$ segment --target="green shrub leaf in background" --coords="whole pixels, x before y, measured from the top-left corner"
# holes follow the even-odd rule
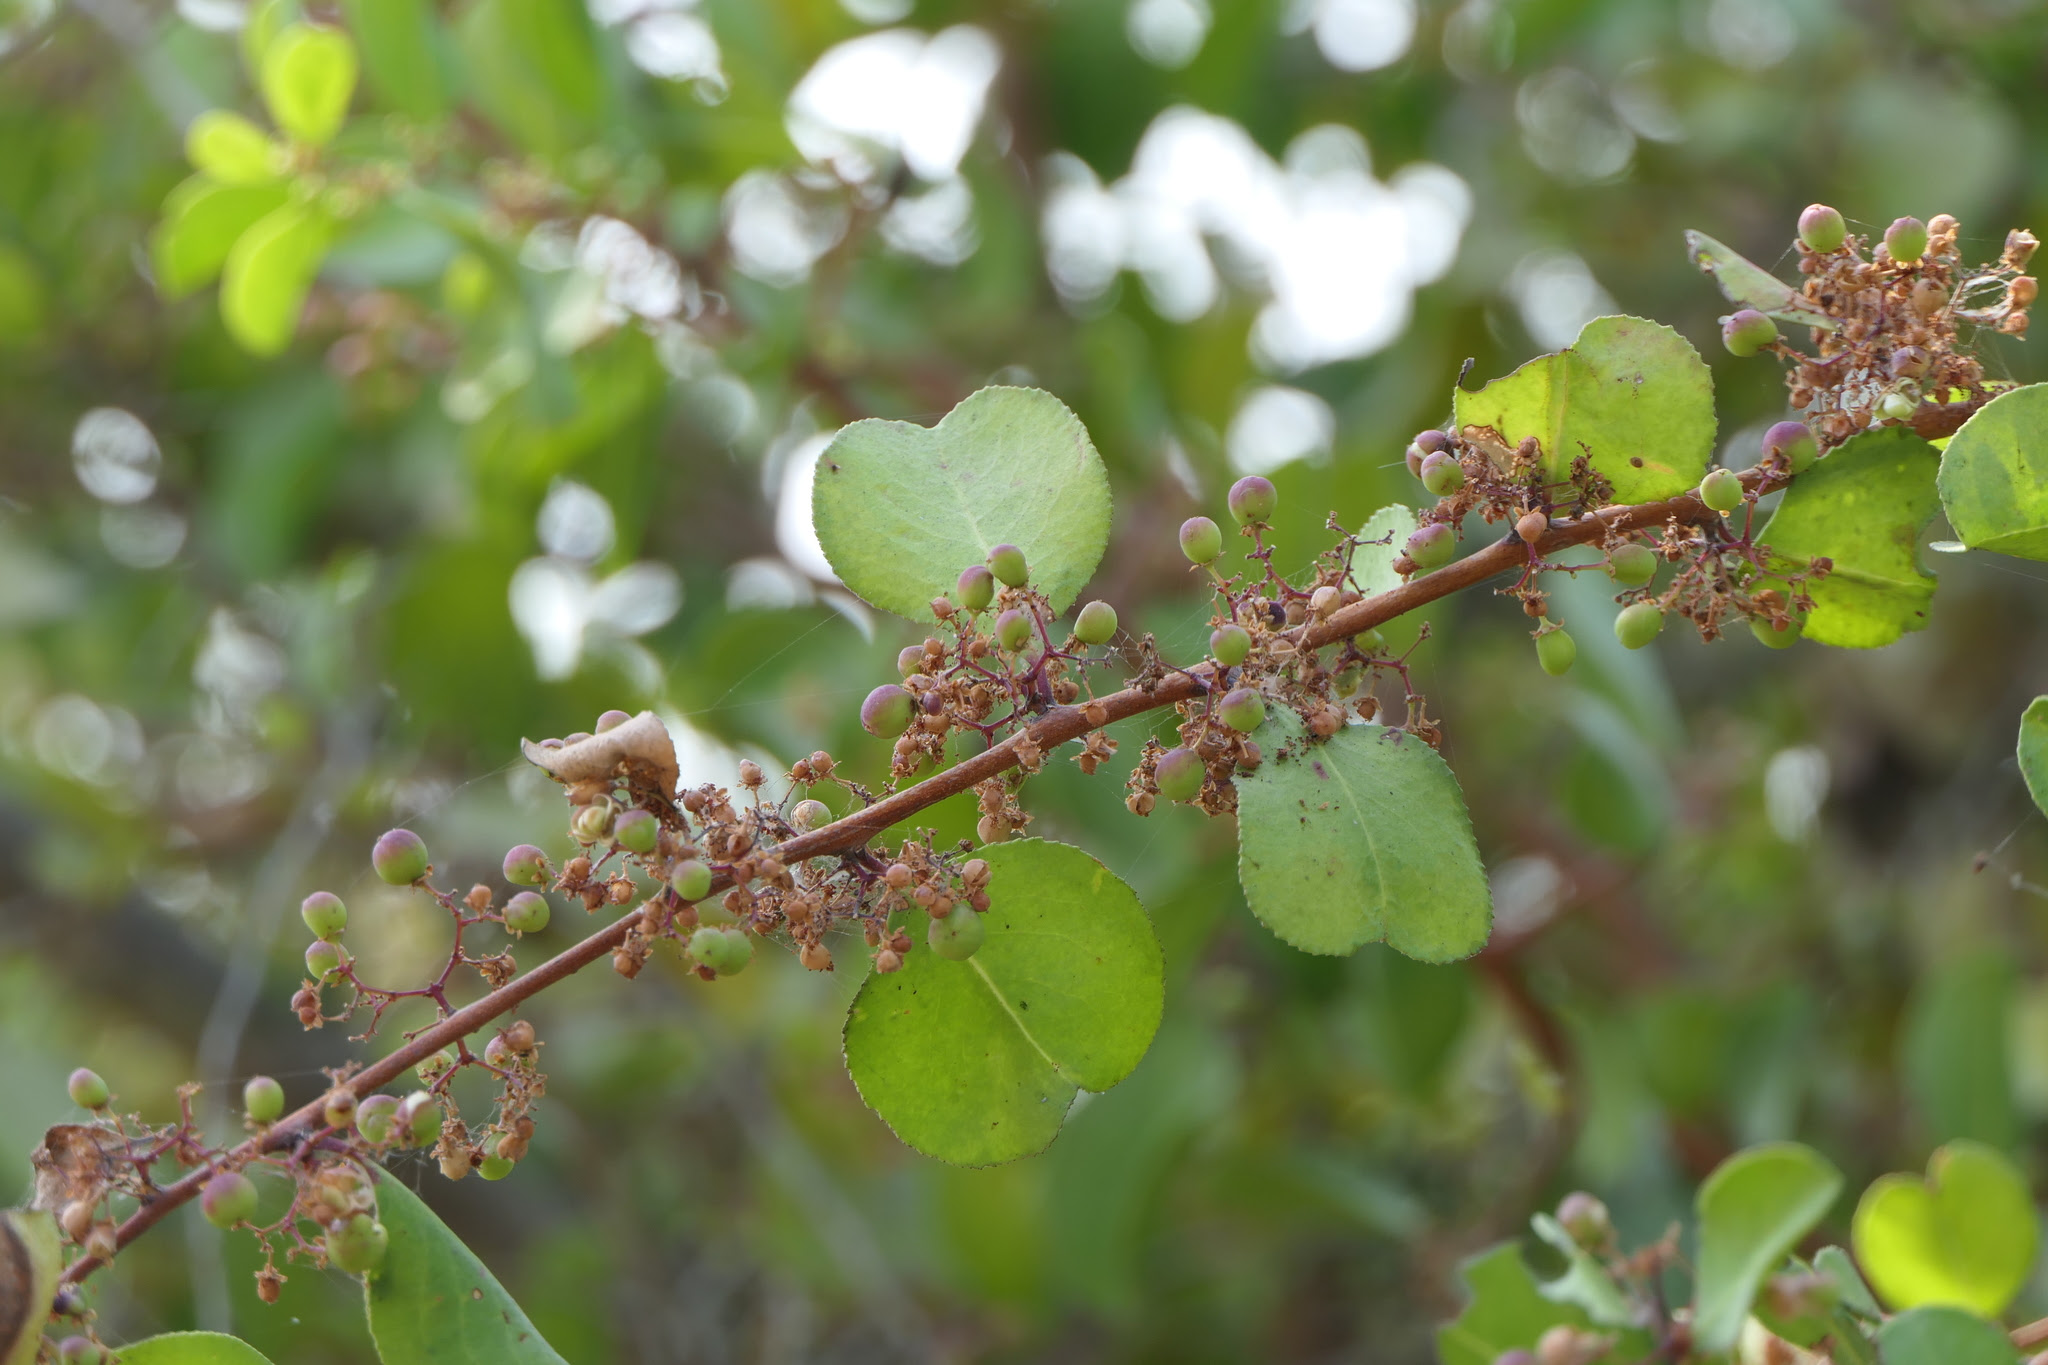
[[[1917,542],[1939,505],[1934,481],[1939,458],[1933,447],[1907,429],[1891,427],[1852,437],[1792,484],[1776,512],[1756,537],[1781,560],[1801,568],[1818,556],[1832,560],[1832,572],[1807,586],[1815,604],[1804,620],[1804,637],[1817,643],[1858,648],[1880,647],[1924,626],[1936,579],[1920,567]]]
[[[1967,546],[2035,560],[2048,560],[2048,385],[2034,384],[1999,395],[1970,417],[1948,442],[1940,458],[1939,489],[1942,505],[1958,538]]]
[[[1417,737],[1375,725],[1350,725],[1324,743],[1313,743],[1294,713],[1276,706],[1256,735],[1266,758],[1252,773],[1238,775],[1239,877],[1252,912],[1284,941],[1308,953],[1345,954],[1376,940],[1421,961],[1446,962],[1469,956],[1484,946],[1492,925],[1490,895],[1461,790],[1445,760]]]
[[[1531,1220],[1532,1231],[1565,1259],[1565,1274],[1538,1286],[1543,1296],[1556,1302],[1572,1304],[1584,1310],[1593,1322],[1606,1327],[1626,1326],[1633,1320],[1633,1310],[1627,1298],[1596,1257],[1579,1244],[1552,1214],[1538,1212]]]
[[[1453,408],[1458,426],[1491,428],[1508,448],[1533,435],[1542,442],[1549,480],[1567,480],[1574,460],[1583,454],[1611,485],[1617,502],[1642,502],[1674,496],[1698,484],[1712,452],[1716,426],[1710,371],[1689,342],[1668,326],[1633,317],[1613,316],[1589,321],[1570,348],[1532,360],[1475,392],[1455,391]]]
[[[378,1219],[390,1235],[384,1264],[368,1279],[365,1291],[370,1330],[383,1365],[566,1365],[485,1266],[437,1216],[393,1175],[387,1173],[377,1184]]]
[[[386,106],[425,122],[441,118],[448,110],[448,93],[440,62],[441,39],[431,6],[424,0],[345,0],[343,8],[351,31],[361,45],[363,62],[371,85]]]
[[[1774,1143],[1746,1149],[1723,1161],[1701,1186],[1696,1199],[1699,1233],[1694,1329],[1697,1345],[1708,1354],[1734,1347],[1761,1283],[1782,1263],[1795,1244],[1819,1222],[1842,1189],[1841,1173],[1816,1151],[1797,1143]]]
[[[161,217],[151,237],[151,255],[158,287],[166,299],[180,298],[212,282],[219,274],[234,245],[254,224],[286,204],[289,190],[281,183],[253,185],[222,185],[201,174],[180,183],[166,198]]]
[[[0,1365],[34,1365],[38,1355],[39,1343],[63,1262],[55,1217],[47,1211],[0,1210]]]
[[[319,269],[333,231],[330,219],[314,208],[287,203],[251,226],[231,247],[223,264],[220,308],[229,334],[249,351],[266,356],[281,352],[293,339],[307,293]]]
[[[1392,504],[1377,511],[1357,534],[1364,543],[1355,551],[1351,566],[1353,587],[1366,596],[1374,596],[1401,586],[1403,579],[1393,568],[1394,562],[1405,554],[1404,545],[1407,537],[1416,530],[1418,523],[1414,511],[1404,504]],[[1385,544],[1370,543],[1385,540]]]
[[[259,80],[263,96],[275,124],[294,140],[317,147],[331,141],[344,122],[357,79],[357,58],[353,43],[341,31],[295,23],[282,30],[263,52]]]
[[[958,1165],[992,1165],[1040,1152],[1057,1135],[1077,1090],[1104,1091],[1123,1079],[1143,1057],[1157,1029],[1163,1006],[1163,957],[1151,925],[1133,890],[1081,849],[1035,839],[988,845],[978,853],[991,865],[985,943],[966,961],[946,960],[920,943],[897,973],[870,975],[852,1004],[844,1030],[845,1062],[863,1099],[905,1143],[926,1154]],[[922,933],[920,913],[910,929]]]
[[[279,179],[285,150],[253,122],[233,111],[215,108],[199,115],[187,129],[185,145],[188,159],[195,168],[223,185],[265,184]]]
[[[1876,1335],[1882,1365],[2013,1365],[2019,1354],[2004,1331],[1994,1323],[1953,1307],[1924,1307],[1903,1313],[1887,1322]]]
[[[1937,1144],[1965,1138],[2000,1148],[2014,1147],[2021,1138],[2024,1123],[2014,1091],[2012,1017],[2016,1002],[2015,969],[2009,954],[1988,947],[1957,953],[1930,964],[1912,990],[1900,1031],[1899,1070],[1905,1092],[1928,1140]]]
[[[121,1365],[271,1365],[267,1357],[236,1337],[218,1333],[194,1331],[163,1334],[120,1348],[118,1355]]]
[[[2048,696],[2034,698],[2023,713],[2018,735],[2017,756],[2020,769],[2029,791],[2038,808],[2048,814]]]
[[[1909,1174],[1886,1174],[1867,1188],[1853,1216],[1852,1239],[1857,1258],[1876,1293],[1895,1309],[1947,1304],[1992,1317],[2003,1311],[2027,1280],[2037,1252],[2038,1222],[2026,1181],[2005,1157],[1985,1145],[1956,1141],[1937,1150],[1929,1160],[1926,1181]]]
[[[848,588],[870,603],[913,619],[928,619],[931,598],[954,591],[959,574],[1003,542],[1023,549],[1033,584],[1050,598],[1055,611],[1064,610],[1092,575],[1105,547],[1110,523],[1110,492],[1102,463],[1080,420],[1053,395],[1036,389],[991,386],[968,396],[931,429],[900,421],[860,420],[841,430],[819,459],[813,503],[817,533],[829,561]]]
[[[1459,1317],[1437,1329],[1436,1346],[1441,1365],[1490,1365],[1507,1350],[1533,1348],[1544,1331],[1553,1326],[1566,1325],[1584,1328],[1591,1324],[1586,1314],[1574,1305],[1547,1298],[1526,1263],[1518,1245],[1508,1241],[1467,1260],[1459,1268],[1469,1298]]]

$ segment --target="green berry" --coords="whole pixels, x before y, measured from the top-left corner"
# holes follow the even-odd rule
[[[713,871],[704,863],[695,859],[687,859],[676,865],[670,876],[670,886],[678,897],[689,902],[699,901],[710,894],[713,881]]]
[[[1571,636],[1561,627],[1539,633],[1534,639],[1540,667],[1551,676],[1562,676],[1570,670],[1576,658],[1576,646]]]
[[[1698,493],[1703,503],[1711,509],[1724,515],[1730,514],[1743,504],[1743,488],[1739,478],[1732,470],[1717,467],[1706,475],[1699,486]]]
[[[203,1186],[200,1195],[201,1211],[206,1220],[217,1228],[228,1229],[254,1216],[258,1203],[258,1192],[253,1182],[240,1172],[223,1171],[211,1177]]]
[[[345,929],[348,917],[344,903],[330,892],[316,891],[304,899],[301,906],[301,916],[307,927],[320,939],[329,940],[338,938]]]
[[[860,711],[860,722],[864,730],[877,737],[889,737],[900,733],[911,721],[913,702],[911,694],[899,684],[885,684],[872,690],[862,704]]]
[[[973,565],[964,570],[957,580],[955,597],[963,608],[970,611],[981,611],[991,604],[995,591],[994,575],[986,565]],[[1020,563],[1022,552],[1018,552]]]
[[[328,1261],[335,1268],[349,1274],[364,1274],[375,1270],[385,1260],[389,1239],[387,1230],[369,1214],[357,1214],[345,1219],[339,1219],[328,1228],[324,1241]]]
[[[1073,632],[1076,638],[1086,644],[1097,645],[1107,643],[1117,633],[1118,619],[1115,609],[1105,602],[1096,600],[1085,605],[1077,615]]]
[[[1917,405],[1905,394],[1898,392],[1884,394],[1878,405],[1878,413],[1881,418],[1894,421],[1904,421],[1912,417],[1917,409]]]
[[[922,670],[925,650],[921,644],[912,644],[899,651],[897,662],[900,677],[906,678]]]
[[[1249,475],[1238,480],[1229,491],[1227,503],[1234,520],[1241,526],[1269,521],[1277,505],[1277,493],[1273,484],[1263,476]]]
[[[543,896],[533,891],[522,891],[515,894],[507,901],[502,912],[503,923],[508,931],[523,934],[538,933],[545,929],[551,919],[551,907]]]
[[[107,1356],[101,1346],[84,1335],[71,1335],[59,1342],[56,1349],[56,1359],[60,1365],[104,1365]]]
[[[337,1086],[324,1097],[323,1108],[323,1118],[330,1127],[344,1132],[353,1126],[359,1105],[355,1095],[346,1088]]]
[[[507,851],[503,858],[502,871],[505,879],[512,884],[530,887],[542,886],[547,879],[547,860],[542,850],[530,844],[521,844]]]
[[[79,1068],[72,1072],[68,1081],[68,1094],[75,1105],[90,1110],[97,1110],[107,1106],[111,1097],[109,1087],[97,1073],[85,1068]]]
[[[1250,634],[1243,628],[1235,624],[1225,624],[1212,632],[1210,639],[1211,652],[1220,664],[1227,668],[1239,666],[1248,655],[1252,642]]]
[[[423,1084],[431,1086],[456,1066],[456,1059],[452,1051],[444,1048],[440,1051],[429,1055],[416,1064],[415,1073]]]
[[[1384,654],[1388,652],[1388,644],[1382,632],[1376,628],[1361,633],[1353,638],[1360,649],[1370,654]]]
[[[1907,216],[1896,219],[1884,233],[1884,242],[1888,253],[1895,262],[1910,264],[1920,260],[1928,244],[1928,232],[1925,223],[1914,217]]]
[[[1616,583],[1626,588],[1636,588],[1646,585],[1654,578],[1659,561],[1657,554],[1647,547],[1636,543],[1630,543],[1616,547],[1610,554],[1606,571]]]
[[[1832,207],[1818,203],[1807,206],[1798,219],[1798,234],[1803,244],[1813,251],[1823,253],[1833,252],[1841,247],[1846,238],[1846,225],[1842,215]]]
[[[381,1146],[388,1144],[398,1134],[397,1115],[400,1104],[399,1097],[378,1093],[365,1099],[358,1105],[355,1121],[358,1132],[372,1145]]]
[[[1004,649],[1014,652],[1019,650],[1030,640],[1032,633],[1031,619],[1021,610],[1011,609],[1003,612],[996,618],[995,633],[998,642]]]
[[[657,818],[650,812],[643,809],[630,809],[618,815],[611,836],[620,847],[632,853],[644,856],[652,853],[658,844],[660,828]]]
[[[981,915],[964,902],[958,902],[946,916],[931,919],[927,931],[927,943],[938,956],[953,961],[963,961],[973,956],[985,940],[986,932]]]
[[[1441,523],[1434,523],[1422,527],[1408,537],[1404,544],[1404,551],[1409,559],[1425,571],[1436,569],[1450,562],[1456,551],[1456,536],[1451,526]]]
[[[284,1113],[285,1095],[280,1084],[273,1078],[259,1075],[248,1080],[243,1087],[243,1098],[245,1113],[249,1119],[258,1124],[268,1124],[276,1121]]]
[[[1465,476],[1461,465],[1456,458],[1447,452],[1439,452],[1426,456],[1422,462],[1420,472],[1421,481],[1430,493],[1442,497],[1458,491],[1465,486]]]
[[[1660,632],[1663,624],[1663,612],[1652,602],[1636,602],[1624,608],[1618,615],[1615,622],[1615,634],[1622,645],[1629,649],[1639,649],[1651,643]]]
[[[1227,726],[1241,733],[1250,733],[1261,725],[1265,717],[1265,706],[1260,694],[1249,688],[1238,688],[1226,695],[1217,708],[1218,718]]]
[[[512,1173],[515,1163],[510,1159],[499,1154],[501,1136],[493,1136],[486,1142],[484,1159],[476,1169],[477,1174],[487,1181],[501,1180]]]
[[[1187,519],[1180,528],[1178,539],[1183,552],[1192,564],[1206,565],[1212,562],[1221,554],[1223,542],[1220,529],[1214,521],[1206,517],[1199,516]]]
[[[1741,358],[1753,356],[1776,341],[1779,335],[1776,325],[1771,318],[1753,309],[1741,309],[1723,320],[1722,334],[1725,347],[1731,354]]]
[[[1007,586],[1014,588],[1022,587],[1028,581],[1028,568],[1024,554],[1019,547],[1007,543],[997,545],[990,550],[987,557],[987,565],[993,576]]]
[[[792,809],[790,815],[790,824],[801,831],[807,831],[829,822],[831,818],[831,811],[823,802],[808,798],[797,803]]]
[[[400,1102],[396,1117],[399,1130],[409,1145],[416,1147],[427,1146],[437,1140],[443,1124],[443,1112],[440,1105],[428,1091],[415,1091]]]
[[[1750,621],[1750,628],[1758,641],[1773,649],[1786,649],[1796,643],[1802,632],[1801,624],[1795,619],[1781,629],[1770,619],[1763,617],[1752,617]]]
[[[754,950],[750,936],[738,928],[707,926],[697,928],[689,940],[688,949],[691,956],[720,976],[737,975],[750,964]]]
[[[1157,761],[1154,771],[1155,784],[1161,796],[1172,801],[1185,802],[1193,799],[1201,792],[1206,772],[1205,766],[1195,750],[1184,747],[1176,747],[1165,752]]]
[[[628,722],[632,719],[630,714],[621,710],[613,709],[606,711],[599,716],[594,726],[593,734],[602,734]]]
[[[304,959],[306,970],[311,978],[321,984],[330,984],[338,979],[344,961],[342,951],[337,944],[326,940],[317,940],[306,948]]]
[[[423,878],[429,869],[429,860],[426,847],[418,835],[409,830],[401,828],[388,831],[375,842],[372,854],[373,868],[382,880],[391,885],[408,885]]]
[[[1813,465],[1818,455],[1816,438],[1806,424],[1798,421],[1783,421],[1770,426],[1763,439],[1762,452],[1765,459],[1776,458],[1781,459],[1794,474],[1803,473]]]

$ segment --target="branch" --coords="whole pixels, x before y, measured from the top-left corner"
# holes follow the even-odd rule
[[[1530,557],[1670,523],[1703,524],[1721,519],[1691,492],[1665,501],[1609,507],[1572,521],[1554,523],[1532,548],[1513,534],[1451,564],[1287,633],[1300,650],[1315,649],[1371,630],[1430,603],[1529,564]],[[993,747],[831,824],[782,842],[775,852],[785,864],[850,851],[927,808],[1017,766],[1017,748],[1027,736],[1043,753],[1081,737],[1094,728],[1078,707],[1060,707]],[[420,1033],[415,1039],[350,1077],[344,1085],[360,1099],[385,1086],[426,1057],[479,1030],[542,991],[608,955],[623,942],[642,917],[637,909]],[[228,1152],[220,1164],[200,1167],[155,1194],[117,1228],[116,1247],[124,1247],[193,1197],[220,1166],[235,1168],[264,1153],[282,1150],[324,1132],[324,1094]],[[1104,713],[1103,726],[1201,695],[1212,686],[1214,664],[1205,662],[1147,689],[1134,686],[1095,700]],[[1741,476],[1760,496],[1790,481],[1777,471],[1758,468]],[[78,1284],[104,1262],[83,1256],[64,1271],[60,1284]],[[729,886],[729,879],[720,876],[710,895]]]

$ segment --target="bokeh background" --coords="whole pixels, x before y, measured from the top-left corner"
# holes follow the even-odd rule
[[[218,1134],[242,1076],[274,1072],[297,1104],[358,1047],[292,1020],[306,891],[339,891],[366,971],[403,983],[443,952],[441,919],[367,875],[374,834],[409,822],[460,886],[521,840],[566,847],[562,809],[515,743],[587,727],[602,708],[657,709],[697,782],[826,747],[873,780],[884,768],[854,709],[913,633],[838,589],[807,528],[810,467],[829,432],[861,415],[931,419],[988,381],[1045,385],[1083,415],[1113,474],[1117,530],[1093,590],[1184,659],[1207,631],[1171,530],[1249,470],[1280,485],[1282,563],[1306,564],[1325,521],[1423,497],[1400,464],[1407,435],[1442,418],[1462,363],[1489,379],[1614,310],[1672,322],[1715,364],[1726,461],[1745,466],[1784,397],[1773,370],[1719,351],[1716,293],[1683,259],[1686,226],[1782,269],[1797,210],[1825,199],[1862,227],[1949,211],[1979,255],[2043,218],[2048,6],[2026,0],[453,0],[427,5],[416,62],[373,64],[350,134],[412,147],[417,178],[482,206],[512,271],[492,274],[447,233],[395,209],[368,214],[329,261],[288,354],[257,361],[227,338],[212,291],[166,303],[145,246],[195,114],[222,105],[261,117],[241,50],[242,0],[0,0],[0,1198],[23,1189],[41,1127],[70,1117],[62,1077],[87,1063],[152,1119],[192,1077]],[[1559,588],[1582,658],[1565,681],[1539,673],[1520,614],[1482,591],[1439,607],[1417,662],[1496,885],[1496,946],[1459,967],[1297,955],[1249,920],[1234,882],[1232,830],[1181,809],[1128,818],[1116,776],[1053,771],[1028,788],[1037,832],[1078,841],[1139,889],[1168,948],[1169,1006],[1151,1055],[1121,1088],[1085,1101],[1046,1156],[992,1171],[951,1170],[909,1153],[860,1104],[838,1060],[837,1024],[858,972],[812,977],[781,956],[709,988],[663,957],[630,984],[597,967],[534,1005],[551,1083],[534,1154],[498,1186],[403,1167],[575,1362],[1428,1361],[1431,1325],[1456,1310],[1455,1263],[1579,1185],[1607,1196],[1628,1236],[1658,1236],[1711,1165],[1743,1142],[1797,1135],[1864,1180],[1968,1134],[2041,1164],[2048,1062],[2048,834],[2009,757],[2019,708],[2048,682],[2048,574],[2015,560],[1944,554],[1931,628],[1872,654],[1666,638],[1637,655],[1613,648],[1596,583]],[[295,1272],[280,1306],[255,1301],[251,1247],[181,1214],[99,1280],[103,1325],[117,1338],[188,1324],[232,1329],[293,1363],[368,1359],[358,1293],[340,1277]],[[1986,338],[1993,373],[2041,378],[2034,350]],[[587,927],[561,906],[521,961],[559,950]],[[353,24],[409,6],[354,0],[308,13]]]

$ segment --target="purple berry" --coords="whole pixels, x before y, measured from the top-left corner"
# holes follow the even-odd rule
[[[346,927],[348,916],[344,903],[330,892],[316,891],[302,901],[301,916],[307,927],[318,939],[329,940],[338,938]]]
[[[906,678],[922,669],[925,650],[921,644],[912,644],[899,651],[897,662],[900,677]]]
[[[506,880],[516,885],[534,887],[543,885],[547,879],[547,860],[542,850],[530,844],[521,844],[507,851],[503,858],[502,871]]]
[[[1177,747],[1165,752],[1155,763],[1154,778],[1159,794],[1169,800],[1184,802],[1194,799],[1202,789],[1206,770],[1201,758],[1193,749]]]
[[[1884,241],[1887,252],[1896,263],[1909,264],[1919,261],[1928,246],[1928,231],[1925,223],[1916,218],[1908,216],[1896,219],[1885,232]]]
[[[409,885],[423,878],[430,868],[426,846],[419,836],[408,829],[399,828],[388,831],[375,842],[372,854],[373,868],[382,880],[391,885]]]
[[[970,611],[981,611],[991,604],[995,591],[995,578],[989,567],[985,565],[973,565],[962,571],[956,583],[956,598],[962,607]]]
[[[1767,459],[1777,458],[1783,461],[1794,474],[1802,473],[1814,463],[1818,455],[1816,438],[1804,422],[1784,421],[1775,424],[1766,432],[1762,444],[1762,454]]]
[[[1238,480],[1229,491],[1227,503],[1234,520],[1241,526],[1269,521],[1277,505],[1277,492],[1271,481],[1259,475],[1248,475]]]
[[[1832,207],[1818,203],[1807,206],[1798,219],[1798,234],[1803,244],[1813,251],[1821,253],[1830,253],[1840,248],[1846,238],[1846,225],[1842,215]]]
[[[1018,546],[1005,543],[993,547],[988,553],[987,564],[994,577],[1005,585],[1014,588],[1021,587],[1028,581],[1028,568],[1024,554]]]
[[[75,1105],[90,1110],[99,1110],[107,1105],[111,1097],[107,1083],[96,1073],[84,1067],[72,1071],[68,1081],[68,1094]]]
[[[1429,492],[1440,497],[1456,492],[1464,487],[1465,481],[1464,471],[1457,459],[1447,452],[1437,452],[1426,456],[1422,462],[1420,472],[1421,481]]]
[[[279,1082],[269,1076],[254,1076],[246,1082],[243,1089],[244,1112],[250,1120],[259,1124],[269,1124],[281,1117],[285,1106],[285,1094]]]
[[[1771,318],[1753,309],[1740,309],[1723,320],[1722,335],[1725,347],[1731,354],[1741,358],[1751,357],[1776,341],[1779,335],[1776,325]]]
[[[258,1192],[253,1182],[243,1173],[232,1171],[223,1171],[211,1177],[201,1188],[200,1201],[202,1214],[215,1228],[228,1229],[254,1216],[258,1203]]]
[[[1456,552],[1456,537],[1452,527],[1443,523],[1433,523],[1420,528],[1406,539],[1403,547],[1407,557],[1425,571],[1436,569],[1450,562]]]
[[[864,730],[877,737],[889,737],[900,733],[910,723],[913,706],[912,695],[899,684],[886,684],[873,688],[860,707],[860,722]]]
[[[508,931],[523,934],[537,933],[545,929],[551,917],[551,907],[543,896],[533,891],[520,891],[508,900],[502,911],[503,922]]]
[[[1206,565],[1212,562],[1220,555],[1223,543],[1220,529],[1214,521],[1206,517],[1198,516],[1185,520],[1179,531],[1179,542],[1183,552],[1192,564]]]
[[[1412,441],[1425,455],[1448,450],[1451,444],[1451,438],[1449,434],[1439,429],[1427,429],[1417,433]]]

